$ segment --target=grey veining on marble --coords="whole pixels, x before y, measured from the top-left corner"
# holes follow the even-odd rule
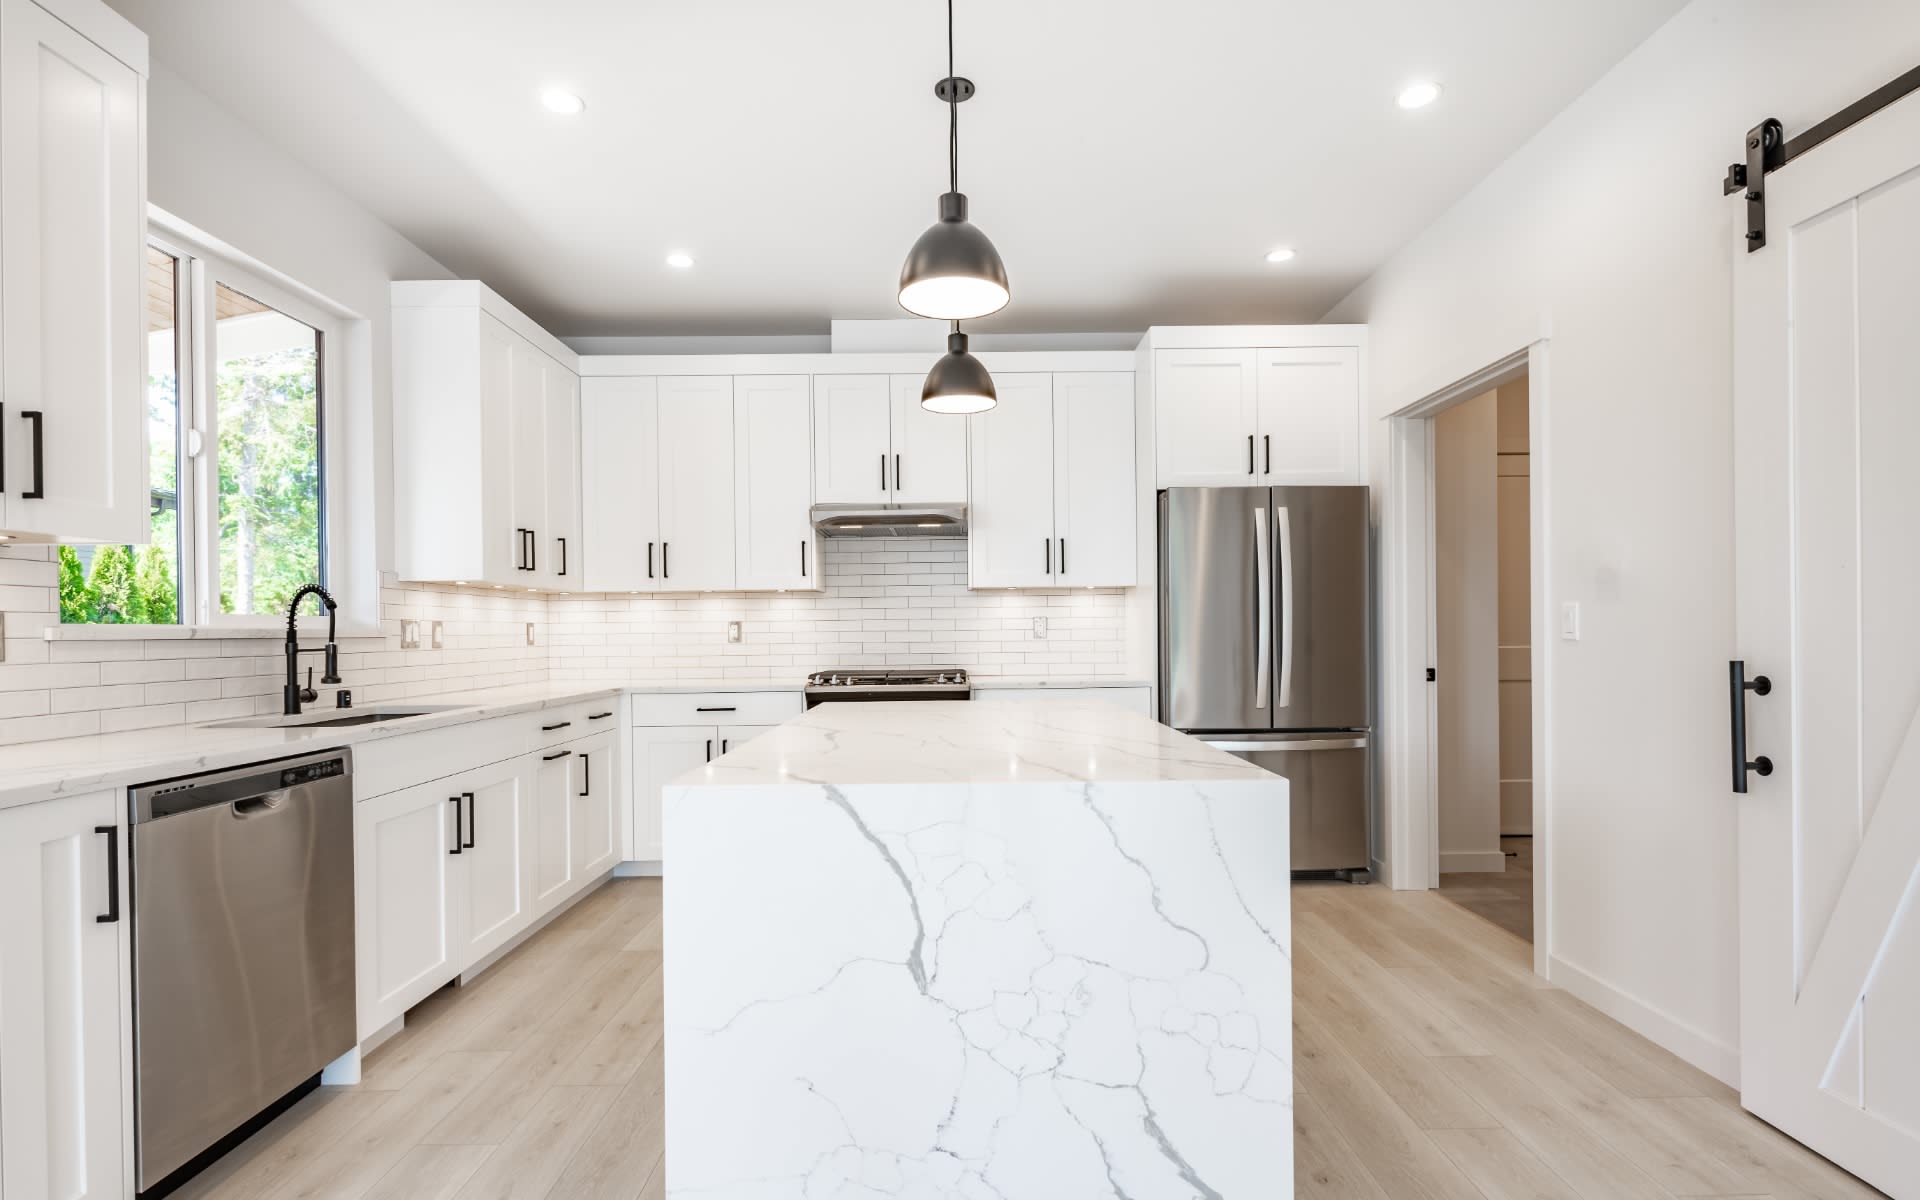
[[[674,782],[693,784],[796,783],[978,783],[1250,780],[1273,778],[1269,773],[1142,716],[1109,706],[1051,702],[984,704],[957,702],[836,703],[815,707]]]
[[[756,740],[752,764],[743,750],[667,788],[664,838],[675,876],[666,896],[667,1191],[676,1200],[849,1200],[875,1196],[985,1200],[1272,1198],[1292,1195],[1291,972],[1286,782],[1115,709],[920,704],[820,708]],[[784,753],[816,777],[768,769]]]

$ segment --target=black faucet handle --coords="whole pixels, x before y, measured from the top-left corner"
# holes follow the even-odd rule
[[[318,697],[317,692],[313,686],[313,669],[310,665],[308,669],[308,678],[307,685],[300,692],[300,698],[303,703],[311,703],[316,701]]]

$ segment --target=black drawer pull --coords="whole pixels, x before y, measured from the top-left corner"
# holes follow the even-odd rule
[[[477,836],[477,805],[474,792],[466,792],[461,795],[467,804],[468,816],[464,848],[474,848]]]
[[[462,796],[457,795],[448,797],[449,802],[454,805],[456,818],[456,831],[449,853],[453,855],[461,855],[465,840],[464,818],[465,814]]]
[[[45,496],[44,483],[43,412],[28,410],[21,413],[21,417],[32,424],[31,463],[33,484],[31,489],[22,493],[22,499],[41,499]]]
[[[590,796],[591,784],[590,754],[582,751],[582,776],[583,790],[577,794],[581,797]]]
[[[647,546],[647,564],[648,562],[647,577],[650,579],[654,578],[654,543],[650,541]]]
[[[736,706],[696,706],[696,712],[733,712],[737,711]]]
[[[570,756],[574,753],[570,750],[565,750],[549,755],[543,756],[543,761],[553,761]]]
[[[107,860],[108,912],[102,915],[96,915],[96,923],[117,923],[120,919],[120,899],[118,865],[118,831],[115,825],[95,826],[94,833],[107,835]]]
[[[711,763],[713,759],[713,739],[708,739],[705,744],[705,758],[706,762]],[[884,462],[884,455],[882,461]]]
[[[564,536],[557,539],[560,551],[560,567],[557,575],[564,576],[568,574],[567,565],[567,540]]]
[[[564,721],[556,724],[542,726],[542,732],[550,732],[569,727],[571,723],[570,721]]]
[[[614,715],[611,711],[592,714],[589,713],[588,720],[596,720],[604,719]]]
[[[1746,715],[1746,692],[1751,691],[1760,696],[1768,696],[1773,688],[1769,676],[1759,675],[1749,681],[1745,676],[1744,660],[1734,660],[1730,662],[1729,681],[1732,751],[1732,791],[1736,794],[1748,793],[1748,772],[1766,777],[1774,771],[1774,762],[1766,755],[1747,760]]]

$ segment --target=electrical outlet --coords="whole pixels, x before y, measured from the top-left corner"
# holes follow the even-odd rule
[[[445,644],[444,623],[437,620],[431,623],[431,647],[436,650],[444,648]]]
[[[404,650],[418,649],[420,645],[420,623],[416,620],[407,620],[402,622],[401,647]]]
[[[537,644],[536,637],[536,624],[528,621],[525,625],[525,641],[528,646],[533,646]]]
[[[1047,618],[1043,616],[1037,616],[1032,619],[1032,636],[1036,639],[1043,640],[1047,638]]]
[[[736,620],[728,622],[726,628],[726,641],[730,644],[738,644],[743,640],[742,622]]]

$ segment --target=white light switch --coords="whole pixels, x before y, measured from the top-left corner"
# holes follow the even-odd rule
[[[742,640],[742,623],[736,620],[728,622],[726,628],[726,641],[730,644],[739,644]]]
[[[525,625],[525,640],[527,645],[531,646],[536,644],[536,624],[528,621]]]
[[[1580,607],[1578,602],[1563,602],[1562,607],[1561,635],[1563,640],[1572,641],[1580,641]]]
[[[418,621],[414,620],[402,621],[401,649],[418,649],[420,644],[420,626]]]
[[[434,620],[431,624],[431,645],[433,649],[441,649],[445,647],[444,622]]]

